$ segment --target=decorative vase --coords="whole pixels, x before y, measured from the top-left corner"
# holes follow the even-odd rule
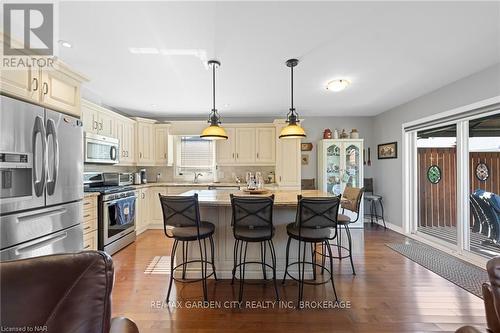
[[[332,133],[330,129],[325,129],[323,135],[323,139],[331,139],[332,137]]]
[[[337,129],[334,129],[333,135],[333,139],[337,139],[339,138],[339,134]]]
[[[359,131],[358,133],[357,128],[356,130],[355,128],[351,130],[350,137],[352,139],[359,139]]]
[[[343,129],[340,135],[340,139],[348,139],[349,137],[349,133],[348,135],[345,129]]]

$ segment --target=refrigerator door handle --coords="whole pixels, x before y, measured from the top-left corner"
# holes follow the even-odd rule
[[[21,255],[25,253],[35,251],[41,248],[46,247],[67,237],[69,233],[65,232],[54,234],[56,235],[52,235],[46,236],[41,238],[27,243],[20,246],[16,249],[16,253],[17,255]]]
[[[55,123],[53,119],[47,119],[47,132],[46,134],[47,142],[50,135],[52,136],[53,152],[53,168],[51,178],[47,177],[47,189],[48,195],[53,195],[55,190],[58,173],[59,165],[59,145],[57,133]]]
[[[32,138],[33,154],[33,182],[35,191],[35,195],[38,197],[42,196],[44,193],[46,178],[46,159],[47,149],[46,140],[46,136],[43,118],[39,116],[36,116],[34,125],[33,130]],[[41,176],[38,180],[38,172],[37,155],[38,155],[36,142],[38,133],[40,137],[42,145],[42,149]]]

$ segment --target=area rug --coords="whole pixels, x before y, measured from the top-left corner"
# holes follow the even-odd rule
[[[145,271],[144,270],[144,274],[170,274],[171,261],[171,257],[169,256],[155,256],[148,265]]]
[[[482,298],[482,284],[488,281],[488,276],[486,270],[478,267],[432,247],[417,241],[410,240],[405,243],[390,243],[385,245],[422,266],[444,278],[458,286],[475,295]]]

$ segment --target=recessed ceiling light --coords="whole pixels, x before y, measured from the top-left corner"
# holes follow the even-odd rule
[[[72,48],[72,44],[70,42],[63,40],[59,40],[58,42],[64,47],[68,48]]]
[[[351,82],[349,80],[343,79],[335,79],[337,80],[333,80],[327,83],[326,89],[329,90],[336,92],[338,92],[343,90],[349,86]]]

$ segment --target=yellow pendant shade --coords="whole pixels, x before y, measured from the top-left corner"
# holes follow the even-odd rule
[[[201,138],[213,140],[228,139],[228,137],[226,131],[221,126],[215,125],[211,125],[206,128],[205,128],[200,136]]]
[[[304,129],[300,126],[292,123],[282,128],[279,138],[282,139],[288,139],[305,138],[306,136]]]

